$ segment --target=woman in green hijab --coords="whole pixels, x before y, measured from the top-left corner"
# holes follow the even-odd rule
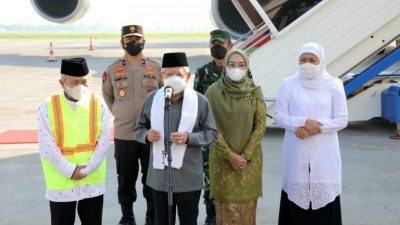
[[[244,51],[237,49],[233,49],[226,54],[225,61],[225,70],[220,80],[211,85],[205,94],[209,101],[217,127],[219,133],[217,142],[211,146],[210,153],[210,196],[215,200],[217,225],[237,224],[244,225],[256,225],[256,213],[257,199],[262,195],[262,139],[264,135],[266,123],[266,110],[262,93],[260,87],[255,85],[251,79],[247,78],[248,68],[248,56]]]

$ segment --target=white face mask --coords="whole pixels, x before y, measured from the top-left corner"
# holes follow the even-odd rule
[[[316,65],[311,63],[306,63],[299,65],[299,71],[301,76],[306,79],[311,80],[315,78],[318,74],[320,70],[320,65]]]
[[[241,68],[237,68],[229,69],[231,68],[226,68],[227,75],[231,80],[235,81],[239,81],[243,79],[243,78],[246,74],[246,70],[240,69]]]
[[[168,86],[172,87],[173,91],[173,94],[176,94],[182,91],[183,91],[186,86],[186,82],[185,78],[182,78],[175,75],[171,76],[167,77],[169,78],[164,79],[164,86]]]
[[[88,93],[88,89],[87,87],[83,85],[79,85],[72,88],[68,86],[65,85],[65,87],[67,94],[71,97],[76,100],[80,100],[83,97]]]

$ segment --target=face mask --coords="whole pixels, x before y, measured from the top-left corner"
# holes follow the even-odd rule
[[[65,87],[67,94],[71,97],[76,100],[79,100],[88,93],[88,91],[87,87],[83,85],[79,85],[72,88],[68,86],[65,85]]]
[[[246,74],[246,70],[245,70],[238,68],[228,69],[227,67],[226,71],[227,69],[227,75],[230,79],[234,81],[238,81],[242,80],[242,79]]]
[[[164,86],[168,86],[172,87],[173,91],[173,94],[176,94],[184,90],[185,86],[186,86],[186,82],[184,78],[181,78],[175,75],[169,77],[165,79],[164,80]]]
[[[134,42],[130,42],[125,45],[127,46],[123,48],[132,56],[135,56],[139,54],[143,49],[144,47],[144,43]]]
[[[225,56],[227,52],[227,51],[223,46],[219,45],[216,45],[214,46],[210,49],[212,57],[216,59],[223,59]]]
[[[224,67],[222,66],[218,67],[220,66],[216,66],[215,68],[214,66],[214,71],[217,75],[221,76],[221,75],[223,71]]]
[[[306,79],[311,80],[315,78],[318,74],[320,70],[320,66],[319,65],[315,65],[311,63],[305,63],[300,65],[299,66],[299,71],[301,76]]]

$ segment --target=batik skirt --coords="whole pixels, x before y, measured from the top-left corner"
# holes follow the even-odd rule
[[[249,200],[251,201],[239,202],[225,202],[215,201],[216,217],[216,224],[219,225],[256,225],[256,216],[257,200]]]

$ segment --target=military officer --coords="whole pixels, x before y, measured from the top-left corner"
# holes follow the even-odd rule
[[[224,58],[227,52],[232,49],[233,45],[229,31],[219,30],[214,30],[210,32],[210,37],[209,46],[211,55],[213,59],[206,64],[198,68],[195,74],[194,89],[200,93],[204,94],[209,86],[220,79],[224,66]],[[252,78],[251,73],[249,73],[248,77]]]
[[[146,225],[150,225],[155,224],[155,219],[154,206],[151,189],[145,184],[147,174],[150,150],[148,145],[137,142],[135,135],[133,130],[136,124],[137,118],[146,96],[150,92],[161,87],[160,72],[161,66],[158,61],[145,57],[142,52],[145,42],[142,26],[137,25],[122,26],[121,38],[120,42],[125,54],[122,58],[118,59],[106,68],[103,74],[103,81],[102,90],[105,101],[114,116],[115,157],[116,161],[118,180],[118,201],[121,206],[122,216],[119,225],[129,225],[136,224],[133,209],[133,204],[137,198],[137,194],[135,186],[139,170],[139,161],[141,166],[143,190],[143,195],[147,202]]]
[[[205,93],[209,86],[220,79],[224,68],[224,58],[227,52],[232,49],[233,45],[229,32],[224,30],[214,30],[210,32],[210,37],[209,46],[211,55],[213,60],[206,64],[198,68],[195,74],[194,89],[199,92],[203,94]],[[204,203],[206,206],[206,211],[207,217],[206,217],[204,225],[215,225],[215,209],[214,205],[213,200],[209,198],[209,165],[208,161],[209,155],[209,150],[206,146],[203,150],[203,155],[204,189]],[[251,74],[249,70],[249,76],[251,79]]]

